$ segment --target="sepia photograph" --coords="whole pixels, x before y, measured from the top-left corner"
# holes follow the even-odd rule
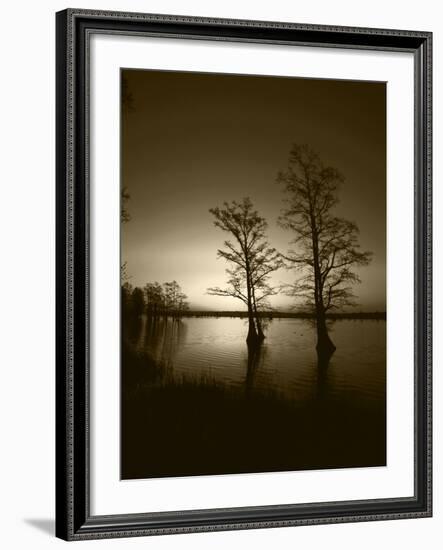
[[[121,379],[120,472],[122,480],[187,476],[373,467],[386,466],[386,82],[130,69],[121,69],[121,285],[120,318]]]

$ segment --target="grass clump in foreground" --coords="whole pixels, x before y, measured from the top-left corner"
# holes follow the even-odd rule
[[[182,376],[179,380],[157,375],[151,366],[147,367],[152,376],[150,381],[138,384],[137,391],[122,392],[122,479],[172,476],[220,474],[384,465],[386,461],[385,428],[385,409],[370,415],[363,408],[356,408],[354,404],[315,398],[308,402],[299,403],[271,390],[257,391],[246,384],[234,387],[228,386],[207,376],[197,377]]]

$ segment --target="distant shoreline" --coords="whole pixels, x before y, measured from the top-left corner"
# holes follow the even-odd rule
[[[326,314],[327,318],[336,320],[343,319],[368,320],[386,320],[386,312],[350,312],[348,313],[332,313]],[[180,314],[181,317],[230,317],[247,318],[247,312],[243,311],[185,311]],[[270,311],[259,312],[260,317],[273,319],[280,318],[287,318],[310,319],[316,318],[314,314],[307,312],[292,312]]]

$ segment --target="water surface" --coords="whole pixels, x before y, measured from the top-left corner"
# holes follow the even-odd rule
[[[145,318],[141,326],[136,348],[147,352],[159,363],[167,367],[170,375],[177,378],[181,376],[210,378],[225,384],[236,386],[247,384],[254,389],[268,388],[280,392],[289,399],[304,400],[315,398],[318,394],[318,378],[317,357],[315,349],[315,329],[310,320],[288,318],[274,319],[269,322],[264,343],[252,359],[245,342],[247,327],[245,319],[224,317],[216,318],[205,317],[197,318],[189,317],[179,321],[163,320],[149,321]],[[385,400],[386,321],[364,320],[338,320],[333,323],[329,332],[337,348],[330,361],[327,371],[327,393],[330,398],[351,399],[376,402]]]
[[[257,349],[249,349],[245,342],[247,327],[245,319],[224,317],[187,317],[180,320],[143,318],[129,334],[124,334],[122,360],[122,479],[157,477],[380,466],[386,465],[386,364],[385,353],[386,321],[364,320],[338,320],[331,326],[330,335],[337,348],[327,366],[318,364],[315,346],[315,328],[309,320],[289,318],[274,319],[268,323],[265,342]]]

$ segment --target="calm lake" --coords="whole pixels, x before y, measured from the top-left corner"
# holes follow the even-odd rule
[[[315,329],[309,320],[289,318],[273,319],[267,326],[265,341],[258,351],[249,352],[245,340],[247,329],[246,320],[232,317],[187,317],[178,321],[142,318],[126,337],[131,342],[123,347],[122,364],[122,479],[172,476],[354,467],[381,466],[386,465],[386,344],[386,322],[373,320],[336,320],[330,328],[330,335],[337,348],[326,368],[319,368],[315,348]]]
[[[238,318],[195,318],[189,317],[176,322],[159,320],[154,323],[143,319],[136,345],[137,349],[148,352],[151,357],[166,368],[169,376],[176,378],[182,377],[209,378],[231,386],[248,385],[251,390],[271,389],[277,391],[287,398],[299,401],[314,399],[318,396],[319,380],[315,347],[315,329],[309,320],[289,318],[274,319],[269,322],[266,333],[266,340],[254,357],[250,357],[245,341],[247,330],[247,320]],[[330,334],[337,348],[321,381],[324,394],[332,398],[351,399],[377,406],[377,402],[385,401],[386,321],[364,320],[338,320],[331,325]]]

